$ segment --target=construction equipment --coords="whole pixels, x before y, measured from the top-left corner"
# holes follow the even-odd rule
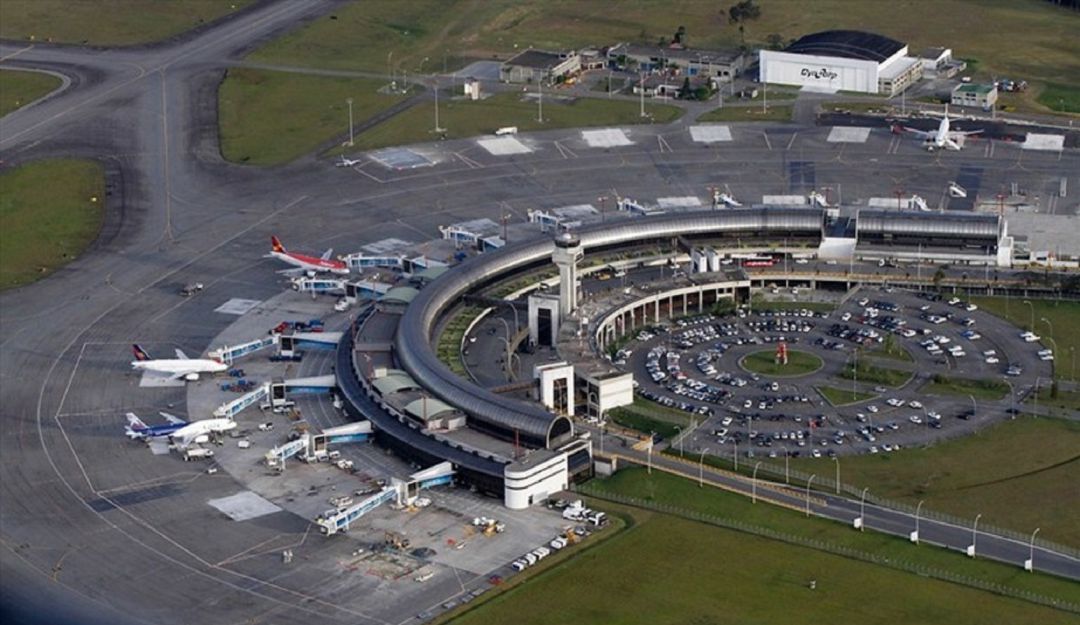
[[[384,543],[386,547],[398,550],[405,550],[409,548],[411,542],[403,534],[393,531],[386,531],[384,535]]]

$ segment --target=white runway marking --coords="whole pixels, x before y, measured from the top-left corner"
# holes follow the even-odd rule
[[[1026,150],[1059,151],[1063,150],[1064,139],[1063,135],[1050,134],[1028,133],[1024,142],[1021,147]]]
[[[515,137],[509,136],[501,136],[501,137],[481,139],[477,140],[478,145],[486,150],[491,154],[497,156],[532,153],[534,151],[524,144]]]
[[[259,300],[242,299],[238,298],[234,298],[227,301],[214,310],[215,312],[239,316],[245,314],[260,304]]]
[[[158,388],[183,387],[185,384],[184,380],[173,379],[166,374],[148,370],[144,370],[140,380],[139,386],[142,388]]]
[[[692,141],[704,143],[727,142],[733,141],[729,126],[720,124],[690,125],[689,130]]]
[[[591,130],[581,131],[582,138],[590,147],[599,148],[605,148],[634,145],[621,129],[615,128],[606,128],[608,129]]]
[[[871,129],[867,127],[833,127],[827,139],[828,142],[841,143],[865,143],[868,139],[869,134]]]
[[[702,203],[699,197],[693,196],[681,196],[679,197],[665,197],[657,199],[657,205],[663,209],[670,209],[687,208],[700,207]]]
[[[369,153],[369,157],[390,169],[398,170],[413,169],[421,167],[428,167],[433,166],[435,162],[422,154],[412,150],[404,148],[387,148]]]
[[[278,512],[281,508],[251,491],[242,491],[234,495],[222,498],[209,500],[208,504],[225,514],[235,521],[245,521]]]

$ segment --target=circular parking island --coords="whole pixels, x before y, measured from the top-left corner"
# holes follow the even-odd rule
[[[777,362],[777,350],[767,349],[750,353],[740,360],[739,365],[747,371],[770,377],[798,377],[813,373],[821,369],[824,363],[821,358],[811,353],[795,350],[787,350],[787,364]]]

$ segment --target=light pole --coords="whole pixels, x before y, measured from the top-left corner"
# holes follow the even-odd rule
[[[911,536],[911,541],[917,544],[919,543],[920,512],[925,500],[920,500],[920,502],[918,503],[915,515],[915,530]]]
[[[977,419],[977,405],[975,397],[973,395],[969,395],[969,399],[971,400],[972,404],[972,419],[975,420]]]
[[[756,476],[758,469],[762,463],[762,461],[758,461],[755,465],[752,476],[752,504],[756,504],[756,487],[757,481]]]
[[[810,515],[810,490],[812,482],[816,477],[816,474],[812,474],[807,481],[806,490],[806,516],[809,517]]]
[[[865,487],[862,492],[860,502],[860,531],[865,531],[866,522],[865,511],[865,501],[866,495],[869,489],[868,487]]]
[[[683,437],[682,435],[683,431],[681,426],[676,425],[675,428],[678,432],[677,436],[679,440],[679,453],[681,459],[684,456],[683,451]]]
[[[1032,534],[1030,541],[1029,561],[1025,563],[1025,568],[1029,571],[1034,571],[1034,544],[1036,536],[1039,532],[1041,528],[1036,528]]]
[[[1041,317],[1041,321],[1042,321],[1048,325],[1050,331],[1050,335],[1049,337],[1052,343],[1054,341],[1053,337],[1054,333],[1052,323],[1045,317]],[[1056,343],[1055,345],[1055,352],[1056,350]]]
[[[837,456],[833,456],[832,459],[835,464],[836,475],[835,480],[835,492],[838,496],[840,493],[840,469],[839,460]]]
[[[434,131],[437,134],[445,132],[445,129],[441,128],[439,117],[439,87],[437,78],[433,77],[434,103],[435,108],[434,113],[434,120],[435,124]]]
[[[1033,305],[1030,301],[1025,299],[1023,303],[1030,307],[1030,319],[1029,330],[1033,332],[1035,327],[1034,320],[1034,309]]]
[[[392,92],[394,84],[394,79],[392,67],[392,56],[393,52],[392,50],[388,52],[387,63],[388,69],[388,73],[391,83],[390,88]]]
[[[699,488],[703,488],[703,461],[705,454],[710,450],[707,448],[703,449],[699,458]]]
[[[1075,351],[1074,346],[1070,346],[1069,350],[1071,363],[1070,370],[1070,379],[1075,383]]]
[[[786,447],[787,446],[780,446],[784,449],[785,457],[785,483],[790,484],[790,473],[789,469],[790,453]]]
[[[537,81],[538,93],[538,110],[537,123],[543,123],[542,110],[543,93],[542,92],[542,79]]]
[[[351,148],[354,144],[354,136],[353,113],[353,98],[349,97],[351,98],[347,98],[348,111],[349,123],[349,139],[347,145]]]
[[[973,526],[972,535],[972,543],[969,554],[973,559],[976,555],[976,551],[977,531],[978,523],[982,515],[981,513],[976,516]]]
[[[733,455],[734,471],[737,472],[738,470],[738,448],[737,441],[733,439],[733,444],[734,450]]]
[[[1038,418],[1038,400],[1039,390],[1040,378],[1041,377],[1037,376],[1035,382],[1033,394],[1034,396],[1034,416]]]

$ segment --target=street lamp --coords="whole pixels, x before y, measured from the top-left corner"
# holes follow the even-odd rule
[[[351,148],[354,144],[353,108],[353,98],[349,97],[347,99],[349,123],[349,139],[347,145]]]
[[[1035,328],[1034,319],[1034,309],[1033,305],[1030,301],[1025,299],[1023,303],[1029,306],[1030,310],[1030,319],[1029,330],[1033,332]]]
[[[865,531],[866,522],[865,511],[865,501],[866,495],[869,489],[868,487],[865,487],[862,492],[860,502],[860,531]]]
[[[708,448],[703,449],[699,458],[699,488],[703,488],[703,461],[705,454],[710,450]]]
[[[733,454],[734,471],[737,472],[738,470],[738,448],[737,441],[733,440],[734,453]]]
[[[978,523],[982,515],[981,513],[976,516],[973,526],[972,535],[972,543],[970,547],[970,551],[968,555],[973,558],[975,557],[976,551],[977,531]]]
[[[785,465],[785,483],[790,484],[790,474],[789,469],[790,453],[786,447],[786,446],[781,445],[781,447],[784,451]]]
[[[812,474],[807,481],[806,490],[806,516],[809,517],[810,515],[810,490],[812,482],[816,477],[816,474]]]
[[[840,469],[839,460],[837,456],[833,456],[832,459],[835,464],[836,473],[835,482],[835,492],[838,496],[840,493]]]
[[[975,398],[973,395],[969,395],[969,399],[971,400],[972,404],[972,419],[977,421],[977,403]]]
[[[1041,528],[1036,528],[1032,534],[1030,541],[1030,545],[1029,558],[1025,564],[1025,568],[1029,571],[1034,571],[1034,544],[1036,536],[1039,532]]]
[[[918,503],[915,515],[915,529],[911,536],[911,542],[918,544],[919,542],[920,513],[925,500],[920,500],[920,502]]]
[[[758,469],[762,463],[762,461],[758,461],[755,465],[752,475],[752,503],[756,503],[756,487],[757,481],[756,476]]]
[[[1041,321],[1042,321],[1048,325],[1050,332],[1050,339],[1053,343],[1053,334],[1054,336],[1053,326],[1051,322],[1045,317],[1041,317]]]
[[[683,431],[681,426],[677,425],[676,424],[675,428],[679,434],[676,435],[679,440],[679,453],[681,459],[684,456],[683,449],[683,438],[682,433]]]
[[[1070,346],[1069,348],[1071,364],[1070,369],[1070,379],[1075,382],[1075,351],[1074,346]]]

